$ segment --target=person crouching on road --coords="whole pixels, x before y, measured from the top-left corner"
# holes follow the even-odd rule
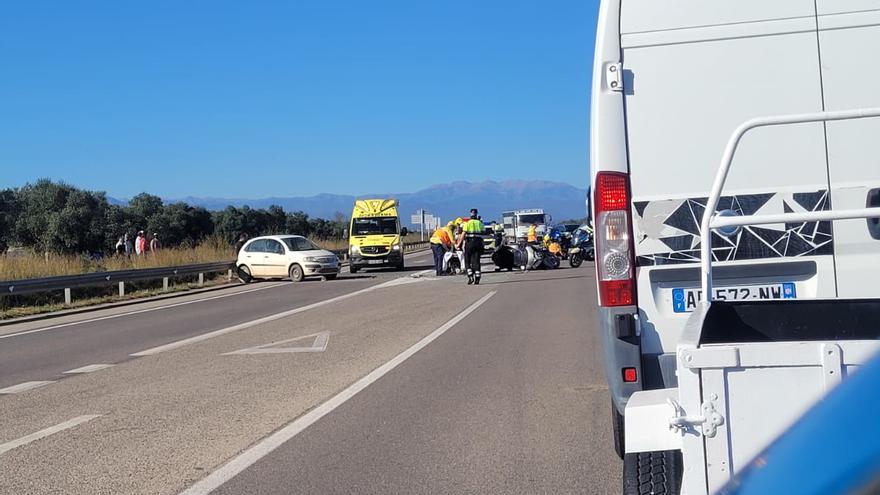
[[[479,285],[481,277],[481,257],[484,244],[482,236],[484,232],[484,226],[478,214],[478,210],[475,208],[470,210],[470,219],[463,224],[463,228],[465,239],[464,252],[468,278],[468,285],[474,284]]]
[[[445,253],[452,248],[452,240],[446,228],[442,227],[438,227],[433,233],[430,239],[430,243],[433,254],[436,276],[439,276],[443,275],[443,262]]]

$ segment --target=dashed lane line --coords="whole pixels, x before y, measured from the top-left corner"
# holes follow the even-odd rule
[[[330,399],[261,441],[187,489],[179,495],[207,495],[279,447],[350,399],[438,338],[478,308],[498,292],[493,290],[412,346],[354,383]]]
[[[113,364],[93,364],[62,372],[65,374],[80,374],[89,373],[105,369],[114,366]]]
[[[0,390],[0,395],[6,395],[15,394],[23,392],[44,386],[55,382],[53,381],[28,381],[1,389]]]
[[[59,424],[36,432],[6,443],[0,444],[0,455],[19,447],[26,445],[35,441],[74,427],[92,420],[101,416],[100,414],[94,414],[92,415],[84,415],[76,417]]]

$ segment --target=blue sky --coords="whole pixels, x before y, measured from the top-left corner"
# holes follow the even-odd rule
[[[190,195],[252,198],[330,193],[406,192],[453,180],[547,179],[587,185],[589,88],[597,1],[559,0],[554,2],[469,0],[417,1],[209,1],[95,2],[5,2],[0,13],[0,187],[20,186],[43,176],[126,198],[145,190],[171,199]]]

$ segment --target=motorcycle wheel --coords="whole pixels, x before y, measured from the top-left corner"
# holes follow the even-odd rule
[[[582,255],[579,253],[575,253],[570,256],[569,261],[571,268],[576,268],[580,267],[583,261]]]

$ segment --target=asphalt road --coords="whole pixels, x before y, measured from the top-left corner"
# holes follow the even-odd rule
[[[0,494],[59,493],[237,493],[618,493],[620,464],[612,450],[607,397],[594,325],[595,291],[591,266],[547,272],[486,274],[480,287],[465,286],[463,277],[434,277],[419,271],[298,284],[273,282],[0,329],[0,389],[33,381],[47,383],[0,396]],[[64,374],[71,369],[94,364],[113,365],[86,373]],[[422,253],[407,263],[411,266],[426,265],[429,258]]]

